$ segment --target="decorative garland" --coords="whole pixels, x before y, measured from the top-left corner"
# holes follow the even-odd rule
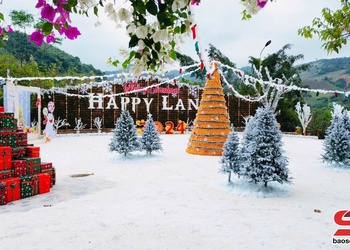
[[[180,75],[171,79],[151,76],[147,77],[143,76],[139,77],[135,77],[129,74],[123,73],[100,76],[87,76],[79,77],[75,76],[55,77],[35,77],[13,78],[9,76],[9,73],[7,78],[0,77],[0,80],[10,80],[16,83],[22,81],[53,80],[54,81],[71,80],[76,80],[87,81],[88,83],[81,84],[73,86],[67,86],[63,88],[59,87],[53,87],[49,89],[41,89],[41,95],[56,93],[66,95],[72,97],[76,97],[83,98],[88,97],[87,91],[93,87],[102,87],[105,91],[109,91],[108,85],[113,84],[117,84],[121,85],[127,82],[134,82],[141,79],[146,80],[157,79],[159,83],[139,89],[121,93],[106,94],[101,97],[111,97],[134,93],[147,91],[149,89],[160,86],[163,84],[179,85],[180,87],[187,86],[190,90],[190,92],[194,94],[194,89],[204,89],[198,85],[191,85],[179,82],[179,79],[200,69],[200,64],[197,64],[183,67],[179,69],[178,68]],[[283,80],[278,78],[267,81],[262,80],[246,74],[241,70],[218,62],[221,67],[225,67],[232,70],[234,74],[242,80],[244,84],[248,86],[257,83],[267,85],[283,91],[291,90],[316,93],[316,97],[320,94],[334,94],[337,98],[340,93],[347,97],[350,95],[350,91],[316,89],[312,89],[290,85],[286,85],[282,84]],[[223,83],[231,90],[235,97],[252,102],[260,102],[266,95],[266,93],[258,98],[254,98],[249,96],[244,96],[238,93],[232,84],[228,83],[221,70],[220,72]],[[67,93],[67,90],[81,90],[82,94],[75,94]],[[197,69],[189,72],[183,73],[186,69],[197,66]],[[114,78],[114,81],[107,81],[102,79]],[[104,81],[96,82],[90,82],[95,79],[96,80],[100,79]],[[143,72],[143,74],[147,74],[149,72]],[[211,76],[212,72],[206,76]]]

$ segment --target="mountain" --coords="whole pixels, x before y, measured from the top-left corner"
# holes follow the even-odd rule
[[[22,65],[27,62],[34,60],[38,65],[40,69],[46,70],[50,68],[55,67],[60,75],[66,74],[69,72],[73,72],[78,74],[91,75],[101,75],[104,73],[102,71],[95,68],[91,65],[83,64],[78,57],[75,57],[59,49],[54,46],[44,43],[42,46],[38,47],[34,43],[29,41],[29,36],[21,32],[16,31],[9,34],[9,39],[3,42],[4,46],[0,48],[0,55],[6,54],[10,54],[20,61]]]

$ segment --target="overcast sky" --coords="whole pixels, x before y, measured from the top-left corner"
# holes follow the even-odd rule
[[[243,7],[238,0],[223,0],[219,1],[209,0],[203,0],[199,7],[193,7],[200,44],[204,50],[211,43],[239,67],[247,66],[249,56],[259,57],[261,51],[267,41],[271,39],[272,43],[261,53],[263,58],[281,49],[285,44],[292,44],[292,49],[286,52],[291,55],[304,54],[304,59],[297,64],[313,61],[319,59],[350,56],[350,46],[345,46],[339,54],[334,53],[329,56],[322,48],[322,42],[315,36],[312,40],[299,37],[296,30],[310,24],[315,16],[321,17],[321,9],[325,7],[335,10],[340,7],[340,0],[277,0],[273,3],[269,2],[261,12],[249,21],[241,21],[241,14]],[[76,41],[64,40],[62,45],[57,47],[72,55],[79,57],[82,63],[91,64],[97,69],[114,71],[115,67],[106,64],[108,58],[120,59],[119,48],[128,48],[128,38],[123,28],[118,29],[101,14],[99,20],[103,25],[95,28],[96,17],[91,13],[91,18],[79,16],[72,16],[73,26],[77,26],[82,34]],[[6,17],[11,10],[24,10],[37,16],[38,12],[34,7],[38,0],[3,0],[0,10]],[[181,48],[180,52],[192,57],[193,59],[198,60],[192,38],[187,38]]]

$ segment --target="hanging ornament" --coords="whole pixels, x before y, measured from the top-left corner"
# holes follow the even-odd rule
[[[80,93],[81,92],[84,96],[84,94],[88,94],[87,87],[84,83],[83,85],[81,85]]]
[[[34,83],[35,86],[37,82],[37,81],[35,78]]]
[[[316,92],[316,97],[320,96],[319,95],[319,91]]]
[[[336,98],[338,97],[338,93],[336,91],[334,94]]]
[[[55,78],[54,81],[53,79],[54,85],[58,84],[58,82]]]
[[[41,102],[41,99],[39,98],[37,98],[36,105],[36,107],[39,107]]]
[[[179,69],[179,74],[182,74],[182,68]]]
[[[199,47],[198,40],[195,44],[195,49],[197,53],[198,55],[199,53]]]
[[[200,64],[200,71],[203,71],[204,67],[204,61],[202,60]]]
[[[196,28],[197,24],[196,24],[191,27],[191,28],[193,40],[196,39]]]
[[[177,80],[175,79],[173,79],[173,81],[176,85]]]

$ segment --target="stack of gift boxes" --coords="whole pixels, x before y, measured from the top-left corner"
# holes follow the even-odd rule
[[[56,179],[56,172],[51,162],[41,162],[40,153],[40,147],[35,146],[32,144],[28,144],[27,133],[17,127],[17,119],[14,118],[14,114],[9,112],[4,112],[3,107],[0,107],[0,205],[4,205],[9,202],[33,196],[39,194],[49,193],[52,186],[55,185]]]

